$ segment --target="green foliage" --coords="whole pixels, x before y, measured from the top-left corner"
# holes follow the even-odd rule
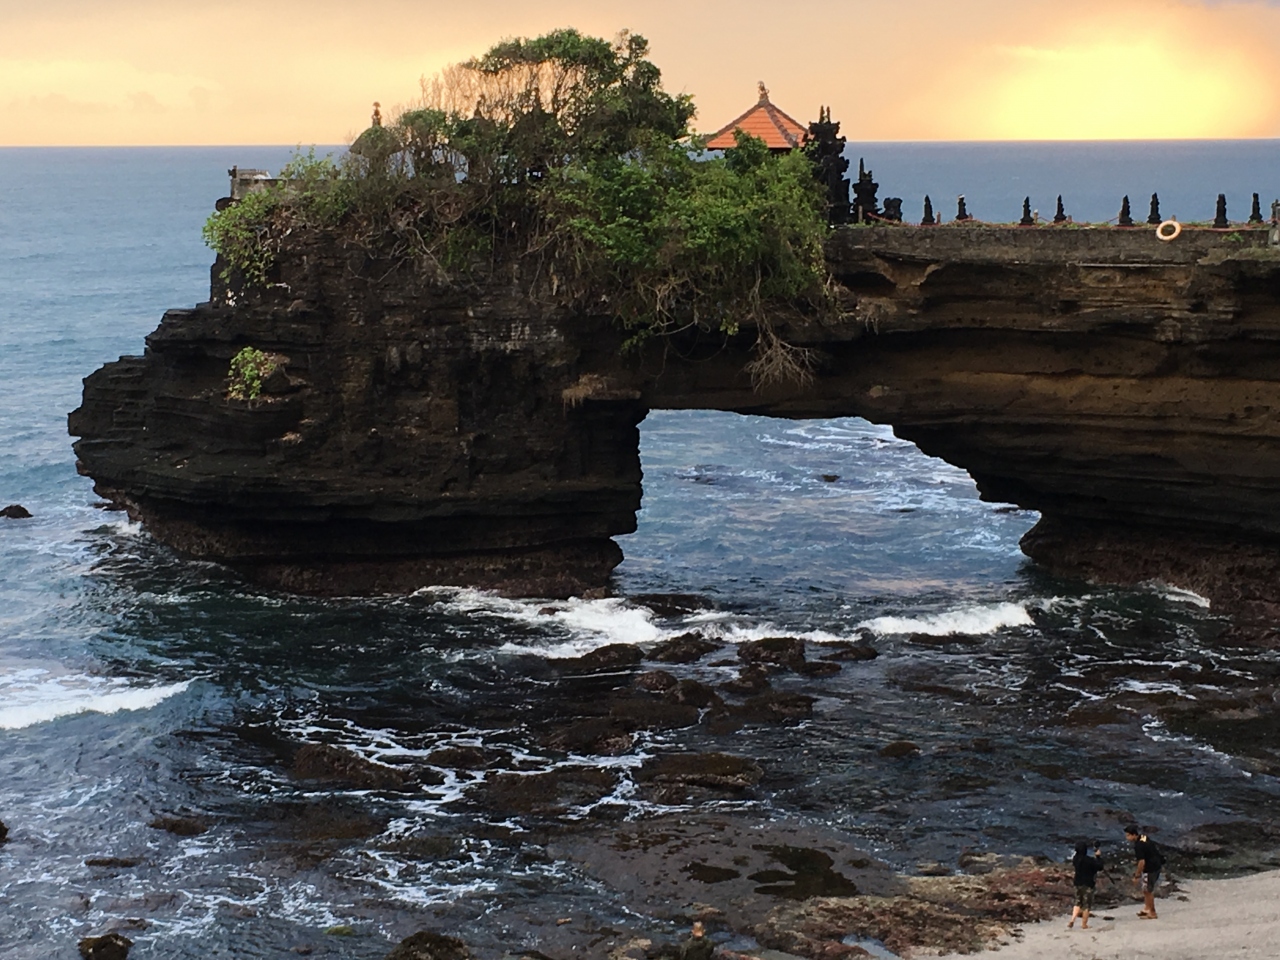
[[[261,394],[263,381],[274,373],[283,360],[277,355],[268,354],[253,347],[245,346],[233,358],[229,366],[227,397],[236,400],[256,400]]]
[[[731,333],[750,323],[760,331],[757,380],[803,377],[807,356],[784,345],[774,332],[772,317],[823,311],[827,305],[822,245],[826,229],[824,196],[803,153],[773,156],[761,141],[743,135],[725,156],[709,157],[688,137],[693,101],[665,93],[643,37],[623,33],[612,43],[565,29],[538,38],[509,40],[423,84],[423,101],[388,125],[368,128],[339,161],[299,153],[281,175],[286,182],[211,216],[205,238],[250,283],[265,284],[276,248],[298,228],[339,230],[345,243],[363,243],[380,256],[417,261],[439,281],[457,283],[497,263],[525,260],[550,284],[552,297],[581,309],[610,311],[632,331],[632,342],[694,326]]]

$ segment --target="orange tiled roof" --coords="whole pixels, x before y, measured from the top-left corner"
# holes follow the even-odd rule
[[[739,129],[764,141],[770,149],[784,150],[802,146],[807,138],[807,128],[778,108],[769,101],[767,90],[762,81],[759,85],[759,100],[757,104],[708,138],[707,147],[711,149],[728,149],[735,146],[734,131]]]

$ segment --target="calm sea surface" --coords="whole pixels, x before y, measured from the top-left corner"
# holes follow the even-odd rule
[[[650,755],[713,749],[756,757],[768,773],[757,793],[718,809],[835,826],[902,870],[972,851],[1060,856],[1077,836],[1115,837],[1117,817],[1132,815],[1174,839],[1205,825],[1272,819],[1278,795],[1276,731],[1252,731],[1248,712],[1273,693],[1280,657],[1217,642],[1223,624],[1200,599],[1157,585],[1123,591],[1049,579],[1023,560],[1016,543],[1036,517],[979,501],[967,475],[858,419],[794,422],[695,412],[654,412],[642,426],[645,505],[616,577],[618,597],[674,592],[703,598],[690,612],[616,600],[520,603],[468,591],[430,589],[402,599],[319,601],[254,591],[214,567],[181,561],[115,514],[99,511],[89,481],[76,475],[65,414],[79,404],[80,379],[120,354],[137,353],[164,309],[207,299],[210,259],[199,232],[233,165],[279,168],[291,150],[258,148],[0,150],[0,503],[25,503],[35,519],[0,522],[0,816],[12,833],[0,852],[0,957],[22,960],[74,959],[77,937],[128,921],[136,958],[275,957],[302,943],[329,957],[382,958],[392,941],[424,925],[465,932],[483,951],[539,939],[511,917],[554,919],[572,907],[618,918],[627,906],[538,843],[548,815],[499,809],[482,801],[485,781],[509,770],[537,774],[573,763],[607,770],[614,786],[552,815],[559,828],[597,814],[640,820],[669,810],[637,788],[631,773]],[[851,147],[914,220],[925,192],[948,217],[960,192],[979,219],[1016,220],[1024,195],[1045,215],[1060,192],[1076,221],[1113,218],[1126,192],[1141,219],[1152,191],[1182,220],[1209,219],[1222,191],[1236,220],[1247,216],[1249,195],[1280,196],[1277,142],[1108,144],[868,144]],[[813,719],[794,726],[746,726],[727,739],[700,728],[643,735],[621,756],[572,758],[545,747],[540,733],[570,701],[595,694],[549,670],[546,660],[618,642],[648,646],[694,629],[730,644],[778,634],[806,636],[815,659],[826,644],[869,636],[882,655],[827,679],[781,679],[776,686],[819,696]],[[300,745],[322,741],[418,770],[422,784],[398,794],[324,786],[290,777],[289,758]],[[477,746],[500,760],[480,772],[430,764],[433,750]],[[187,837],[147,826],[161,817],[197,819],[207,830]],[[922,748],[915,760],[883,759],[879,747],[905,738]],[[706,663],[672,670],[711,683],[736,672]],[[325,936],[333,925],[350,925],[354,936]]]

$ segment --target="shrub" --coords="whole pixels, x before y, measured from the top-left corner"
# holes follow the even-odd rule
[[[238,400],[256,400],[261,394],[263,381],[285,363],[285,358],[275,354],[269,354],[250,346],[245,346],[231,360],[228,376],[227,398]]]

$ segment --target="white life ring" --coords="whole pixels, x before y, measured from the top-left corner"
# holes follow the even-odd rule
[[[1182,230],[1182,226],[1177,220],[1165,220],[1156,227],[1156,236],[1160,241],[1169,242],[1178,238]],[[1172,228],[1170,232],[1166,232],[1166,228]]]

